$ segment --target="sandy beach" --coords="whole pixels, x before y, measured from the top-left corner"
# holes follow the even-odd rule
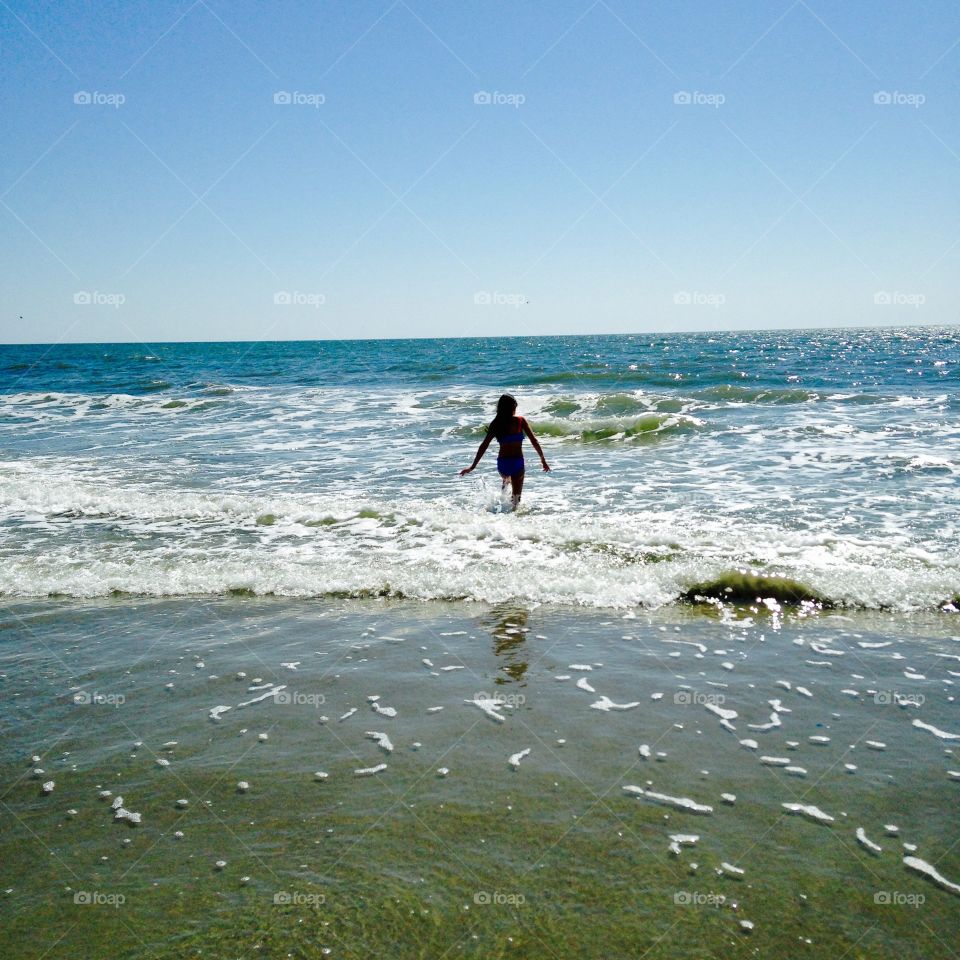
[[[5,816],[2,855],[9,957],[34,957],[38,935],[70,956],[371,956],[534,956],[567,955],[728,956],[792,948],[795,956],[930,957],[946,950],[956,923],[959,865],[953,812],[960,780],[954,686],[960,667],[951,621],[936,615],[892,620],[884,614],[788,611],[769,605],[614,614],[566,609],[364,601],[239,600],[58,601],[14,604],[4,616],[3,686],[9,710],[2,753]]]

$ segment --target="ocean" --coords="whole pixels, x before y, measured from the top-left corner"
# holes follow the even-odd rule
[[[960,329],[913,328],[490,339],[0,346],[0,885],[5,957],[605,957],[925,958],[950,955],[960,934],[960,714],[960,549],[957,545],[960,459]],[[493,449],[473,474],[462,479],[503,391],[515,394],[553,469],[543,474],[528,444],[523,504],[512,514],[501,493]]]
[[[960,552],[957,548],[960,457],[960,332],[924,329],[494,339],[0,347],[0,532],[0,596],[219,596],[242,590],[262,597],[390,596],[429,600],[518,601],[620,609],[657,608],[738,571],[792,579],[836,606],[903,611],[933,609],[960,590]],[[468,465],[502,391],[513,392],[554,467],[546,476],[530,449],[523,509],[517,517],[502,514],[494,450],[467,480],[456,475]]]

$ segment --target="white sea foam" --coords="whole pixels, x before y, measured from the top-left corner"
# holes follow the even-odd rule
[[[706,709],[719,717],[730,730],[734,729],[732,725],[729,721],[735,719],[738,715],[736,710],[721,707],[712,703],[708,702],[704,704]]]
[[[263,694],[245,701],[241,702],[236,705],[238,709],[259,703],[271,698],[275,698],[276,695],[286,689],[286,684],[282,684],[273,686]]]
[[[713,810],[712,806],[698,803],[689,798],[672,796],[650,790],[634,785],[624,785],[623,790],[628,793],[650,800],[655,803],[698,814],[712,814]]]
[[[465,703],[474,705],[483,711],[485,715],[499,723],[505,723],[505,716],[499,711],[506,705],[503,701],[492,698],[478,696],[464,701]]]
[[[233,590],[306,597],[330,594],[366,595],[386,590],[420,599],[468,598],[495,603],[516,600],[630,609],[639,604],[655,607],[674,601],[696,583],[727,575],[741,556],[761,552],[771,566],[838,603],[905,610],[935,606],[960,583],[960,559],[942,552],[913,557],[901,536],[847,539],[825,520],[821,530],[799,531],[773,522],[705,516],[696,509],[680,506],[655,514],[626,507],[620,512],[585,510],[580,506],[515,516],[478,512],[469,498],[419,499],[414,491],[398,491],[379,499],[331,488],[325,491],[274,492],[259,478],[224,489],[191,485],[176,474],[149,480],[108,462],[37,457],[18,461],[0,461],[0,510],[25,532],[24,547],[0,568],[0,595],[32,597],[54,593],[83,597],[105,596],[116,591],[153,596],[218,595]],[[89,532],[108,524],[111,537],[75,536],[77,524]],[[621,557],[659,556],[657,564],[623,563]],[[205,551],[191,549],[198,525],[204,529]],[[43,536],[43,549],[32,549],[30,532]],[[510,574],[521,563],[530,575],[518,579]],[[823,652],[832,656],[844,653],[828,646]]]
[[[379,773],[387,769],[387,763],[382,763],[372,767],[355,769],[353,773],[357,776],[371,776]]]
[[[925,876],[942,888],[954,894],[960,894],[960,885],[949,880],[944,877],[929,863],[919,858],[912,856],[905,856],[902,861],[906,867]]]
[[[863,827],[858,827],[855,832],[856,838],[862,845],[875,854],[880,854],[882,851],[882,847],[870,840],[867,836]]]
[[[765,724],[748,724],[749,729],[760,731],[766,731],[778,728],[782,725],[778,713],[774,711],[771,713],[769,722]]]
[[[635,708],[640,705],[639,701],[624,703],[615,703],[607,696],[601,695],[601,699],[591,704],[591,708],[607,712],[612,710],[617,711],[622,711]]]
[[[375,731],[367,731],[364,735],[368,738],[376,741],[379,747],[390,754],[393,751],[394,747],[389,737],[386,733]]]
[[[835,822],[835,818],[827,814],[818,807],[814,805],[806,805],[798,803],[782,803],[782,807],[790,813],[799,814],[818,822],[827,824]]]
[[[950,741],[955,740],[960,740],[960,735],[942,730],[932,725],[915,718],[912,722],[912,725],[917,728],[931,733],[937,738]]]

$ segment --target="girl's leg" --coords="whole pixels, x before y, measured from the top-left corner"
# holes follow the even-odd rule
[[[510,478],[512,489],[512,505],[514,510],[518,507],[520,502],[524,480],[525,473],[522,471]]]

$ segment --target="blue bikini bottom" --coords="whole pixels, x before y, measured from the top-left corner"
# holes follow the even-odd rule
[[[512,477],[517,475],[523,473],[525,468],[523,456],[507,457],[497,457],[497,468],[500,475],[504,477]]]

